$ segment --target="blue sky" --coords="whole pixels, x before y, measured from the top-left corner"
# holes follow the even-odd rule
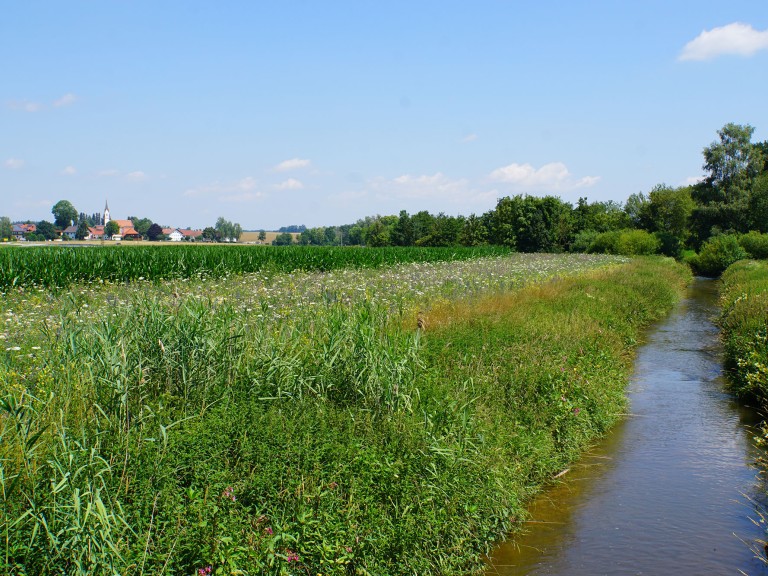
[[[702,150],[728,121],[755,126],[755,141],[768,139],[768,12],[762,0],[523,1],[236,1],[29,0],[0,2],[0,213],[13,219],[52,220],[51,206],[63,198],[85,213],[101,211],[107,198],[114,217],[143,216],[165,225],[205,227],[222,216],[249,229],[272,229],[289,224],[338,225],[369,215],[424,211],[466,215],[491,210],[499,197],[517,194],[556,195],[571,203],[580,198],[622,201],[661,182],[680,186],[702,175]]]

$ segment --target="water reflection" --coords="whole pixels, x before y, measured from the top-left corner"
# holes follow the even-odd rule
[[[756,413],[739,406],[724,390],[717,330],[711,320],[716,311],[716,283],[701,279],[693,284],[687,298],[671,317],[654,329],[639,352],[630,388],[631,414],[606,439],[578,462],[562,482],[533,502],[528,533],[500,545],[491,557],[487,574],[514,575],[663,575],[768,574],[768,569],[751,553],[746,543],[762,537],[762,532],[750,519],[756,471],[751,465],[757,457],[748,427],[757,423]]]

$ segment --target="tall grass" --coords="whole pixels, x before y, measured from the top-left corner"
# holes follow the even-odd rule
[[[460,574],[481,571],[480,554],[523,517],[525,499],[618,416],[632,348],[645,324],[670,308],[686,278],[684,270],[668,260],[649,260],[604,267],[604,260],[582,261],[601,271],[566,274],[560,266],[506,295],[490,288],[467,299],[452,297],[455,280],[430,303],[420,299],[396,308],[371,285],[354,287],[355,299],[320,288],[317,296],[287,310],[238,294],[243,288],[212,288],[205,282],[184,292],[162,285],[125,287],[119,298],[109,289],[81,288],[56,296],[43,292],[18,292],[5,312],[10,325],[33,311],[40,324],[27,328],[0,353],[0,480],[2,551],[1,572],[15,574],[195,574],[208,568],[220,574]],[[522,269],[529,276],[548,259],[531,255]],[[382,282],[401,273],[394,269],[382,272]],[[422,328],[417,328],[416,305],[422,312]],[[295,275],[285,285],[301,285]]]
[[[762,409],[768,408],[768,263],[763,261],[740,261],[730,266],[722,276],[721,299],[722,312],[720,320],[725,346],[726,362],[733,390],[742,397],[757,401]]]
[[[76,282],[122,282],[141,279],[154,280],[200,278],[218,278],[233,274],[260,272],[272,274],[296,271],[327,271],[351,267],[372,268],[410,262],[431,262],[461,260],[509,253],[508,249],[498,247],[412,248],[307,247],[225,246],[218,245],[126,246],[119,245],[106,247],[10,247],[0,250],[0,289],[19,286],[65,287]]]

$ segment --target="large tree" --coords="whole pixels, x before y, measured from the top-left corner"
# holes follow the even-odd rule
[[[54,215],[54,222],[56,226],[62,229],[72,225],[73,223],[78,221],[78,212],[70,201],[66,200],[61,200],[52,207],[51,213]]]
[[[729,203],[737,202],[746,196],[753,180],[762,170],[764,163],[764,159],[761,149],[750,141],[755,129],[751,126],[728,123],[718,133],[720,139],[704,149],[703,153],[705,161],[703,168],[709,173],[706,179],[708,187],[703,189],[709,193],[708,200]]]
[[[705,163],[703,167],[708,173],[705,180],[692,188],[692,197],[698,204],[691,217],[694,246],[698,246],[713,234],[722,231],[748,232],[753,223],[750,204],[753,187],[756,179],[765,166],[765,159],[761,147],[750,142],[754,130],[753,126],[728,123],[718,133],[719,139],[703,150]]]

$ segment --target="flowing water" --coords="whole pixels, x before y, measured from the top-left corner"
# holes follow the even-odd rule
[[[751,465],[759,454],[752,444],[751,426],[757,423],[757,414],[741,407],[723,389],[721,357],[717,329],[711,322],[716,310],[716,282],[697,278],[684,301],[669,318],[652,329],[638,355],[629,391],[631,415],[624,419],[603,442],[573,466],[561,482],[541,495],[533,504],[526,533],[500,544],[489,559],[488,575],[590,576],[601,575],[768,575],[768,570],[748,546],[765,533],[749,519],[757,517],[750,499],[760,500],[756,493],[756,471]]]

